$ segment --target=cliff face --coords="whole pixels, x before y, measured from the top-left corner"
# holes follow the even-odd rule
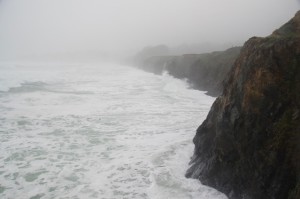
[[[236,59],[239,54],[241,47],[235,47],[224,51],[215,52],[211,53],[199,54],[188,54],[180,56],[156,56],[145,59],[141,65],[140,63],[140,67],[144,70],[158,74],[160,74],[164,71],[166,71],[171,75],[177,78],[185,79],[196,89],[208,91],[208,95],[217,96],[221,93],[222,89],[222,83],[230,69],[231,69],[235,59]]]
[[[225,82],[223,93],[214,103],[206,119],[198,129],[194,139],[195,149],[190,168],[187,172],[187,177],[197,178],[204,184],[214,187],[234,199],[292,199],[300,198],[300,11],[294,18],[267,38],[252,38],[246,42],[230,73]]]
[[[235,60],[238,56],[240,52],[241,48],[239,47],[235,47],[222,51],[209,53],[197,55],[184,55],[174,60],[167,65],[167,69],[171,75],[175,77],[182,78],[186,78],[191,85],[196,89],[202,90],[206,90],[209,95],[215,96],[219,96],[221,93],[223,88],[222,83],[232,67]]]

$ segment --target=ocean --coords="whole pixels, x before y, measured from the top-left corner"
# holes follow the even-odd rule
[[[194,147],[192,140],[197,128],[205,118],[215,98],[208,96],[203,92],[191,89],[185,81],[173,78],[167,74],[157,75],[119,64],[100,63],[96,64],[20,63],[0,63],[0,198],[37,199],[63,198],[74,199],[96,198],[107,199],[227,199],[224,195],[217,191],[201,184],[198,180],[184,178]]]

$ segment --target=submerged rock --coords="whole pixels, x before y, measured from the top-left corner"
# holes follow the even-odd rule
[[[199,179],[203,184],[214,187],[224,193],[231,199],[293,199],[300,198],[300,10],[295,17],[271,35],[265,38],[254,37],[247,41],[228,76],[224,84],[224,89],[222,95],[216,99],[206,119],[197,130],[196,136],[194,138],[195,149],[191,165],[185,176]]]

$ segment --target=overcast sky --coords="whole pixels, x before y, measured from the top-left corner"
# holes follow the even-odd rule
[[[0,57],[21,55],[22,54],[89,50],[93,51],[120,52],[130,54],[148,45],[165,44],[171,46],[206,42],[223,43],[234,43],[244,41],[253,36],[266,36],[291,18],[300,7],[299,0],[0,0]]]

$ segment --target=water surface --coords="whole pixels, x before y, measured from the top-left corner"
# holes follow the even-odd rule
[[[189,89],[185,82],[171,77],[167,75],[159,76],[128,67],[109,64],[61,65],[55,64],[1,64],[0,71],[0,198],[73,198],[99,198],[103,199],[116,198],[141,199],[145,198],[158,199],[183,199],[187,198],[208,199],[222,199],[227,198],[218,192],[200,184],[198,180],[185,179],[184,174],[193,151],[192,139],[198,126],[206,116],[214,99],[206,95],[202,92]]]

